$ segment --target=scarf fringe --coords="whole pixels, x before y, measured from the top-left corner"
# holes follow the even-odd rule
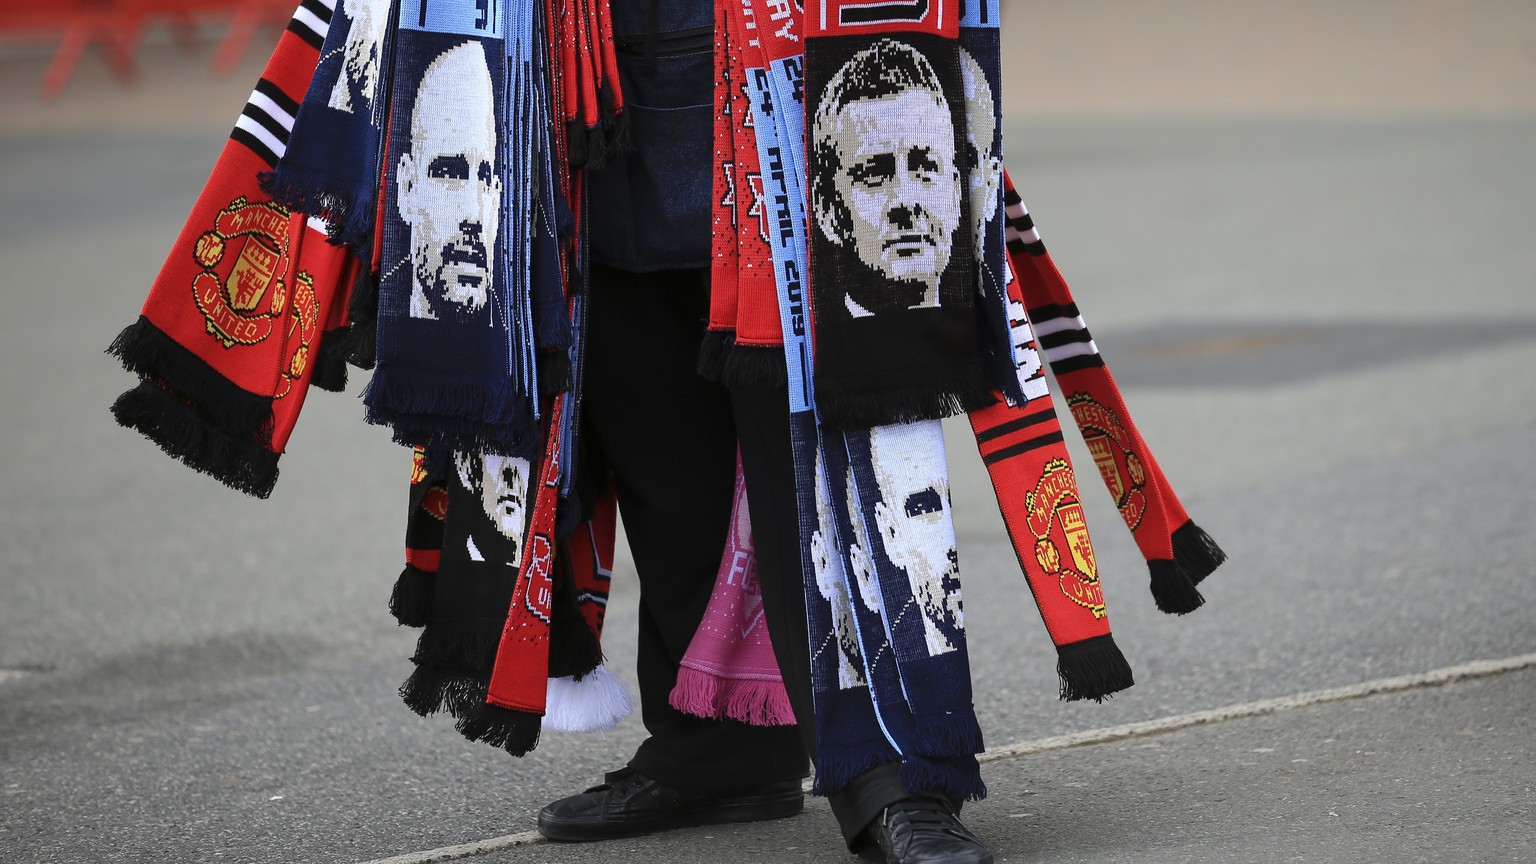
[[[549,679],[546,697],[545,727],[552,730],[572,733],[608,731],[633,712],[633,698],[624,684],[606,666],[600,665],[588,674],[578,677],[553,677]]]
[[[377,326],[380,283],[378,275],[365,260],[357,275],[349,294],[348,307],[348,319],[351,329],[350,350],[348,356],[349,362],[361,369],[370,370],[375,367],[377,352]]]
[[[206,414],[152,380],[142,380],[138,386],[123,393],[110,408],[119,425],[139,431],[169,455],[195,470],[208,475],[229,487],[261,499],[269,498],[277,479],[279,454],[247,436],[235,436],[211,422]]]
[[[613,157],[632,150],[629,112],[616,107],[617,98],[611,81],[605,81],[598,91],[601,126],[606,132],[608,144],[608,156]]]
[[[679,711],[695,716],[716,720],[728,718],[756,726],[782,726],[795,724],[796,720],[782,681],[727,678],[685,665],[679,668],[677,683],[669,695],[669,703]]]
[[[271,442],[273,398],[256,394],[239,387],[191,351],[176,342],[142,314],[136,321],[122,330],[105,352],[117,358],[124,368],[143,377],[156,379],[174,393],[196,393],[199,404],[198,413],[205,415],[203,422],[237,438],[250,437],[259,445]]]
[[[1150,589],[1158,609],[1166,613],[1181,615],[1194,611],[1204,604],[1204,599],[1190,579],[1175,560],[1148,560],[1148,565],[1151,578]]]
[[[734,349],[735,332],[731,330],[707,330],[701,342],[696,369],[697,374],[710,383],[721,383],[724,369],[730,355]]]
[[[447,673],[425,667],[419,667],[400,687],[400,695],[407,706],[420,716],[428,717],[444,711],[456,719],[455,729],[468,740],[484,742],[516,756],[523,756],[537,745],[540,733],[541,719],[539,715],[509,709],[487,703],[485,699],[488,685],[468,675]]]
[[[389,611],[401,627],[424,627],[430,619],[436,574],[407,564],[397,579],[389,601]]]
[[[393,428],[395,442],[413,446],[435,438],[444,446],[461,450],[477,449],[513,455],[525,455],[540,444],[537,424],[529,417],[519,417],[509,408],[522,398],[510,381],[498,381],[495,386],[487,386],[486,382],[378,367],[363,392],[366,422]]]
[[[904,788],[911,792],[944,796],[956,801],[980,800],[986,797],[987,789],[980,775],[979,766],[974,757],[953,760],[933,761],[909,754],[902,762],[900,776]]]
[[[567,161],[574,168],[581,168],[587,165],[588,159],[588,144],[585,126],[579,118],[573,118],[566,121]]]
[[[766,388],[783,387],[787,381],[787,370],[783,346],[761,346],[736,343],[725,359],[719,382],[728,387],[740,386]]]
[[[338,189],[330,184],[329,177],[280,165],[278,169],[257,174],[258,187],[275,203],[290,210],[319,218],[327,223],[327,233],[333,245],[354,245],[357,249],[371,234],[375,217],[373,202],[355,190]]]
[[[914,382],[900,388],[885,389],[875,392],[838,386],[834,381],[817,380],[815,395],[819,418],[824,428],[845,431],[941,419],[976,410],[996,403],[994,389],[981,375],[956,375],[953,380]]]
[[[311,383],[317,388],[331,392],[344,392],[348,382],[347,359],[352,349],[352,331],[350,327],[345,326],[326,331],[321,334],[319,349],[316,355],[313,375]]]
[[[449,628],[428,623],[418,639],[416,649],[411,659],[418,667],[441,671],[448,670],[488,670],[492,667],[502,634],[502,621],[489,621],[476,626],[466,626]]]
[[[597,638],[587,626],[578,609],[572,608],[565,614],[556,614],[549,638],[549,677],[554,678],[573,677],[579,679],[599,669],[604,658]]]
[[[1226,554],[1206,532],[1190,519],[1172,533],[1174,559],[1187,576],[1192,584],[1197,585],[1221,565],[1227,558]]]
[[[541,733],[542,719],[540,715],[482,702],[471,711],[458,719],[455,728],[468,740],[482,742],[507,751],[511,755],[521,757],[536,747]]]
[[[563,349],[551,351],[540,351],[537,361],[541,399],[571,390],[575,384],[572,366],[568,353]]]
[[[883,741],[832,754],[824,747],[819,748],[815,774],[811,791],[813,795],[824,797],[839,792],[859,776],[882,765],[900,762],[902,758]]]
[[[918,754],[931,759],[948,759],[969,756],[983,751],[984,747],[981,729],[973,711],[914,716],[915,724],[911,747]]]
[[[1134,686],[1133,672],[1110,633],[1058,647],[1058,662],[1057,669],[1060,680],[1060,699],[1066,701],[1092,700],[1100,703],[1114,693]]]

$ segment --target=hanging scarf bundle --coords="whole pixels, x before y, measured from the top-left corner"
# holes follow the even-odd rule
[[[770,233],[791,399],[791,427],[802,530],[819,535],[819,542],[801,543],[813,660],[812,681],[817,708],[818,758],[817,791],[833,792],[874,765],[899,761],[906,786],[964,799],[985,795],[974,754],[983,748],[970,700],[968,659],[965,653],[941,443],[935,427],[899,427],[842,431],[821,424],[817,411],[821,347],[812,358],[804,286],[799,275],[808,272],[805,208],[799,153],[801,120],[799,60],[788,53],[798,40],[792,13],[782,21],[743,2],[740,20],[753,26],[733,26],[731,35],[743,34],[749,60],[746,76],[766,201],[774,217]],[[897,481],[875,462],[873,438],[901,439],[913,459],[903,460]],[[905,490],[921,500],[909,503],[891,482],[924,481],[926,494]],[[944,637],[926,632],[943,626]],[[914,445],[924,440],[938,448]]]
[[[967,217],[965,179],[972,168],[959,49],[959,23],[951,6],[823,0],[808,7],[805,52],[805,133],[809,196],[811,281],[815,288],[817,403],[821,421],[837,428],[859,428],[945,417],[990,403],[993,389],[978,347],[975,300],[976,256]]]
[[[1196,586],[1225,560],[1225,552],[1189,517],[1133,423],[1123,399],[1082,318],[1064,279],[1052,262],[1025,206],[1009,180],[1007,184],[1008,240],[1013,268],[1034,332],[1104,482],[1149,567],[1153,597],[1161,610],[1179,615],[1192,611],[1204,602]]]
[[[402,4],[395,41],[391,115],[383,193],[384,209],[376,369],[363,397],[369,422],[391,426],[396,440],[409,445],[432,439],[454,449],[528,454],[538,447],[534,386],[521,324],[527,321],[526,271],[525,218],[509,219],[503,192],[516,204],[530,199],[533,147],[516,148],[510,166],[498,131],[507,125],[506,29],[521,22],[510,15],[493,14],[471,0],[444,0],[430,4]]]
[[[757,725],[788,725],[796,722],[768,635],[753,549],[744,478],[738,454],[735,489],[727,538],[716,580],[702,620],[680,664],[676,685],[668,700],[679,711],[713,719],[729,718]]]
[[[138,320],[119,334],[108,351],[141,380],[113,404],[116,421],[144,434],[170,455],[242,492],[267,498],[276,480],[279,461],[316,371],[321,330],[338,318],[353,271],[344,252],[326,244],[322,227],[263,195],[257,179],[283,156],[299,103],[312,77],[329,22],[329,7],[312,2],[298,8],[249,98],[205,186],[153,284]]]

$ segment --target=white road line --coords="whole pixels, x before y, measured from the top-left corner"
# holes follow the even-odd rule
[[[1290,696],[1262,700],[1128,724],[1015,743],[979,755],[979,761],[985,763],[1075,747],[1087,746],[1166,733],[1198,726],[1259,716],[1333,702],[1444,685],[1536,666],[1536,652],[1499,659],[1476,661],[1417,674],[1379,679],[1348,686],[1310,691]],[[515,847],[546,842],[535,830],[480,841],[369,861],[361,864],[425,864],[459,859]]]
[[[1343,687],[1325,689],[1116,726],[1011,744],[984,753],[978,759],[983,763],[1051,751],[1165,733],[1207,724],[1266,715],[1282,711],[1339,701],[1442,685],[1536,666],[1536,653],[1499,659],[1476,661],[1422,673],[1374,680]]]
[[[25,677],[31,673],[21,670],[0,669],[0,683]]]

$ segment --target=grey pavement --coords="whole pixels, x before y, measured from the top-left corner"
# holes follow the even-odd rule
[[[1339,51],[1313,58],[1340,86],[1296,85],[1285,46],[1265,43],[1259,3],[1170,2],[1168,20],[1104,15],[1115,4],[1008,4],[1033,11],[1068,40],[1007,60],[1031,82],[1008,99],[1008,163],[1153,449],[1189,509],[1232,557],[1203,587],[1209,606],[1177,620],[1152,609],[1143,564],[1090,471],[1084,490],[1116,636],[1139,683],[1103,705],[1056,703],[1052,650],[1023,587],[967,430],[948,428],[979,715],[990,747],[1536,652],[1536,455],[1536,167],[1535,15],[1522,3],[1359,3],[1317,22],[1319,51],[1347,35],[1375,73],[1354,80]],[[105,407],[131,381],[100,350],[133,318],[260,65],[248,61],[233,81],[209,79],[204,56],[149,54],[140,88],[120,91],[89,60],[59,104],[36,106],[37,58],[0,54],[0,428],[9,470],[0,492],[0,860],[24,862],[360,862],[527,832],[540,805],[620,764],[644,734],[635,719],[603,737],[548,735],[526,760],[461,741],[444,719],[417,719],[396,698],[413,641],[384,611],[399,559],[408,456],[363,421],[356,395],[312,394],[269,502],[248,500],[194,474],[112,423]],[[986,764],[992,796],[966,813],[1007,861],[1513,861],[1531,858],[1533,674],[1530,670]],[[581,847],[521,846],[479,856],[485,861],[844,860],[824,803],[794,821]],[[634,571],[621,556],[606,645],[613,667],[632,683]],[[1429,89],[1417,65],[1437,32],[1458,64]],[[1195,61],[1206,48],[1230,65],[1247,98]],[[1159,55],[1135,36],[1197,33]],[[1105,53],[1145,64],[1144,76],[1110,74]],[[1275,31],[1280,42],[1308,29],[1292,21]],[[1391,22],[1377,39],[1364,21]]]

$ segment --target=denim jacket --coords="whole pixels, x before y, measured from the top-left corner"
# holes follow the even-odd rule
[[[634,272],[707,267],[710,261],[710,217],[713,87],[713,4],[701,0],[611,0],[621,87],[628,119],[631,148],[599,170],[589,172],[589,239],[594,262]]]

